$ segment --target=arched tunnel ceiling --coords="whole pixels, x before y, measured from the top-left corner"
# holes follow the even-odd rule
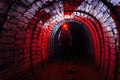
[[[60,26],[62,24],[66,22],[79,22],[84,24],[88,29],[93,39],[92,39],[94,43],[94,53],[93,53],[96,66],[104,73],[108,80],[119,80],[120,78],[120,68],[119,70],[120,62],[120,40],[119,42],[120,34],[120,1],[118,0],[65,0],[8,0],[1,0],[0,3],[0,74],[1,72],[0,78],[3,80],[8,80],[8,78],[10,78],[14,80],[18,80],[18,79],[19,73],[20,71],[22,73],[21,76],[25,75],[27,71],[31,72],[27,75],[28,76],[32,75],[37,72],[41,65],[45,64],[45,60],[47,60],[49,56],[52,52],[51,49],[54,45],[53,41],[56,33]],[[31,76],[29,80],[33,80],[33,76]],[[18,76],[14,77],[12,75],[17,74]],[[27,78],[26,76],[23,79],[23,80]]]

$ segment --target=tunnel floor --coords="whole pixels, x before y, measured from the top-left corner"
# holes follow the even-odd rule
[[[42,72],[41,74],[42,78],[41,76],[38,80],[103,80],[101,74],[100,76],[100,72],[97,71],[91,62],[84,58],[80,59],[80,60],[73,58],[74,59],[70,58],[69,59],[64,57],[65,58],[59,57],[54,56],[51,60],[49,60],[48,64],[44,67]]]
[[[43,69],[42,78],[38,79],[41,80],[103,80],[100,75],[100,73],[99,73],[94,69],[95,68],[85,63],[71,62],[67,61],[65,62],[53,62],[49,64]]]

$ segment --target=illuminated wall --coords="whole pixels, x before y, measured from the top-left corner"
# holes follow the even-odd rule
[[[58,0],[49,0],[51,1],[45,0],[12,0],[6,1],[8,0],[3,0],[1,1],[0,2],[0,78],[3,80],[19,80],[21,76],[23,78],[21,79],[26,79],[31,78],[28,80],[33,80],[33,79],[40,70],[41,72],[42,67],[47,61],[47,60],[52,53],[52,51],[54,48],[54,43],[52,39],[54,39],[56,33],[60,26],[61,25],[66,22],[78,22],[84,24],[87,29],[90,31],[87,31],[91,34],[93,42],[94,48],[94,54],[93,52],[94,60],[95,64],[100,71],[103,72],[104,77],[105,75],[106,80],[112,80],[114,79],[119,80],[120,78],[120,68],[119,70],[120,62],[120,43],[119,39],[120,35],[120,9],[119,0],[113,1],[115,0],[74,0],[74,4],[71,0],[66,1]]]

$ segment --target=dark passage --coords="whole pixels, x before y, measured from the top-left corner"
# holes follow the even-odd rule
[[[63,59],[72,61],[76,60],[77,61],[82,61],[83,59],[89,61],[91,61],[92,49],[92,44],[91,44],[92,42],[90,38],[90,35],[83,25],[84,24],[81,24],[73,22],[69,22],[68,24],[70,25],[68,25],[69,35],[67,36],[66,34],[65,36],[70,37],[72,38],[68,38],[64,37],[66,38],[62,39],[61,43],[60,41],[58,41],[58,45],[60,42],[60,46],[59,44],[56,50],[55,53],[56,56],[54,57],[57,59],[63,60]]]
[[[61,46],[58,46],[59,50],[55,52],[54,57],[52,57],[50,61],[47,65],[43,70],[42,77],[43,80],[102,80],[102,76],[101,78],[100,74],[95,68],[91,61],[91,57],[90,54],[92,54],[92,51],[89,50],[92,50],[91,46],[92,46],[91,42],[89,41],[91,41],[88,33],[85,28],[81,25],[77,23],[73,23],[71,22],[69,26],[70,33],[72,38],[70,43],[69,44],[69,40],[67,40],[60,43],[64,43],[59,45]],[[66,39],[68,39],[67,37]]]
[[[116,80],[120,80],[120,0],[0,0],[0,80]],[[104,78],[102,79],[101,74]]]
[[[70,22],[71,27],[70,25],[70,29],[72,37],[72,41],[71,50],[73,51],[70,51],[70,56],[72,56],[71,59],[73,57],[75,59],[80,59],[78,60],[85,59],[90,59],[91,56],[89,55],[92,54],[91,49],[92,51],[92,47],[90,46],[92,46],[90,38],[90,34],[88,32],[82,24],[80,24],[72,22],[71,24]]]

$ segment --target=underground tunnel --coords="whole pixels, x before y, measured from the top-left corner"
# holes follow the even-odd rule
[[[58,29],[58,31],[56,33],[54,41],[55,45],[53,46],[56,46],[54,50],[53,49],[54,53],[53,55],[57,55],[58,56],[53,56],[57,59],[59,59],[61,56],[61,59],[68,58],[70,58],[70,60],[76,59],[80,59],[79,60],[83,58],[89,59],[91,57],[93,49],[92,51],[92,48],[93,46],[91,38],[90,39],[91,35],[90,36],[89,31],[85,28],[84,24],[80,24],[80,21],[79,23],[77,22],[67,22],[69,23],[64,23],[64,25],[61,25],[60,28],[65,26],[65,30],[66,28],[66,24],[67,26],[69,31],[67,35],[63,34],[63,30],[62,29]],[[60,38],[64,38],[66,39],[62,39],[61,43],[60,40]],[[63,37],[66,36],[68,37]]]
[[[0,0],[0,80],[120,80],[120,40],[119,42],[120,34],[120,0],[62,0]]]

